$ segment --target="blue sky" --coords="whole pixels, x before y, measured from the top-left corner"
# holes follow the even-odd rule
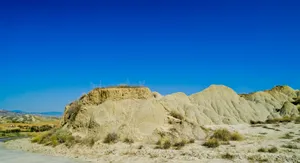
[[[300,2],[287,0],[243,1],[227,1],[221,0],[199,1],[158,1],[154,0],[134,1],[67,1],[63,0],[39,1],[13,1],[1,2],[0,13],[0,108],[9,109],[17,109],[29,111],[63,111],[65,105],[90,90],[96,85],[104,86],[123,83],[136,84],[142,82],[153,90],[166,94],[180,91],[189,94],[197,92],[212,84],[223,84],[229,86],[239,93],[243,93],[271,88],[276,85],[289,85],[296,89],[300,89],[299,64],[300,42]]]

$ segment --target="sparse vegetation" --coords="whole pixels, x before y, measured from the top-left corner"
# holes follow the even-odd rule
[[[290,144],[286,145],[282,145],[283,148],[294,149],[300,149],[296,144]]]
[[[291,140],[294,142],[300,143],[300,138],[296,138],[298,139]]]
[[[176,142],[173,146],[176,148],[174,149],[178,149],[177,150],[182,148],[183,147],[184,147],[187,142],[183,140],[182,140],[178,142]]]
[[[260,148],[259,147],[258,152],[262,152],[275,153],[278,151],[277,147],[273,147],[269,148]]]
[[[295,124],[300,124],[300,116],[295,119]],[[299,106],[299,108],[300,108],[300,107]]]
[[[134,142],[134,140],[129,138],[125,138],[123,142],[129,144],[135,143]]]
[[[285,116],[281,118],[268,119],[264,122],[267,124],[280,123],[285,123],[292,122],[293,121],[293,117]]]
[[[163,149],[169,149],[171,147],[171,143],[170,140],[165,140],[167,141],[164,141],[162,145]]]
[[[156,149],[168,149],[172,146],[171,141],[167,138],[165,137],[159,140],[158,141],[156,144],[156,146],[157,144]]]
[[[231,133],[226,129],[217,129],[216,131],[215,129],[213,136],[212,134],[211,138],[214,138],[221,141],[229,141],[231,138]]]
[[[111,133],[107,134],[107,135],[104,140],[103,143],[109,144],[114,143],[116,143],[117,142],[119,138],[117,134],[115,133]]]
[[[260,121],[256,121],[250,120],[250,124],[254,125],[259,124],[264,124],[264,122]]]
[[[269,127],[265,125],[261,127],[267,129],[268,129],[276,131],[280,131],[280,130],[275,128]]]
[[[281,118],[278,118],[268,119],[264,122],[260,121],[256,121],[250,120],[250,124],[254,125],[261,124],[271,124],[282,123],[286,123],[291,122],[295,119],[293,118],[295,117],[285,116]],[[257,126],[252,126],[255,127],[259,127]]]
[[[283,139],[291,139],[295,136],[293,136],[288,133],[283,136],[279,138]]]
[[[278,151],[277,147],[273,147],[269,149],[268,150],[269,153],[274,153],[278,152]]]
[[[219,146],[220,144],[218,140],[219,139],[211,138],[209,139],[202,145],[207,147],[210,148],[215,148]]]
[[[237,132],[233,132],[231,135],[231,140],[234,141],[242,141],[244,138],[241,134]]]
[[[235,156],[228,153],[225,154],[224,153],[221,157],[223,158],[221,159],[226,159],[231,160],[235,158]]]
[[[99,140],[97,138],[93,137],[89,137],[79,140],[75,140],[77,141],[75,142],[79,141],[77,142],[80,143],[84,145],[87,145],[91,147],[95,145],[94,144]]]
[[[259,162],[268,162],[268,159],[267,158],[263,158],[259,155],[255,155],[247,157],[248,160],[252,162],[252,161]]]
[[[71,133],[65,130],[59,129],[53,129],[53,130],[45,132],[45,133],[38,134],[37,136],[33,137],[31,141],[34,143],[37,143],[47,145],[56,146],[60,144],[67,144],[67,143],[71,144],[73,143],[69,143],[74,141],[74,138]]]
[[[226,129],[217,129],[211,137],[212,138],[214,138],[221,141],[240,141],[244,139],[244,138],[240,133],[236,132],[231,133],[231,132]]]
[[[193,144],[191,143],[195,143],[195,139],[190,139],[188,143]]]

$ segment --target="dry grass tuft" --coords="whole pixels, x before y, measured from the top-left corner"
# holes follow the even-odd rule
[[[239,141],[244,140],[244,138],[240,133],[236,132],[231,133],[231,132],[226,129],[217,129],[211,137],[212,138],[214,138],[221,141]]]
[[[240,133],[236,132],[235,132],[231,134],[231,140],[234,141],[240,141],[244,140],[244,138]]]
[[[211,137],[212,138],[214,138],[221,141],[229,141],[231,138],[231,133],[226,129],[217,129]]]
[[[219,146],[220,144],[218,140],[219,139],[217,139],[213,138],[209,139],[202,145],[207,147],[210,148],[215,148]]]

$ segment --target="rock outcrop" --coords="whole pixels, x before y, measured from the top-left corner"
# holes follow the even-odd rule
[[[298,96],[298,92],[287,86],[278,86],[270,90],[240,95],[230,88],[222,85],[213,85],[208,88],[198,93],[188,96],[183,93],[176,93],[165,96],[162,96],[156,92],[152,93],[147,87],[126,87],[98,88],[83,96],[78,100],[66,106],[62,124],[63,127],[68,129],[75,135],[83,138],[90,137],[101,139],[105,137],[108,133],[116,133],[122,138],[129,138],[141,141],[155,141],[162,135],[177,138],[191,138],[200,139],[205,137],[205,133],[202,129],[202,125],[211,124],[230,124],[249,123],[251,120],[256,121],[263,121],[269,118],[276,118],[284,116],[294,116],[299,114],[296,105],[292,103]]]

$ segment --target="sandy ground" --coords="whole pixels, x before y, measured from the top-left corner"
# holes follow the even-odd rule
[[[3,163],[42,163],[40,162],[47,163],[79,163],[84,162],[78,160],[65,158],[59,157],[47,156],[42,154],[32,153],[22,151],[14,150],[10,150],[3,147],[3,143],[0,142],[0,162]]]
[[[236,162],[240,163],[247,162],[274,162],[279,163],[287,162],[300,163],[300,124],[289,123],[279,125],[271,124],[267,124],[253,126],[249,125],[214,125],[206,126],[204,127],[212,129],[223,128],[227,128],[232,131],[237,131],[245,136],[245,141],[236,142],[232,141],[229,145],[222,145],[213,149],[202,146],[204,140],[199,140],[192,144],[189,144],[179,150],[171,149],[165,150],[159,149],[155,149],[155,145],[135,143],[130,145],[121,142],[111,145],[104,144],[100,141],[96,142],[93,147],[75,145],[69,149],[62,145],[58,146],[54,148],[30,143],[29,139],[22,139],[6,142],[5,146],[11,149],[20,149],[24,151],[43,153],[49,155],[69,157],[84,161],[104,163],[109,162],[123,163],[124,162],[145,162],[149,163],[172,162],[176,163],[195,162],[213,163],[222,162]],[[275,153],[261,152],[256,151],[260,148],[269,148],[271,147],[277,147],[278,151]],[[222,159],[222,155],[228,153],[234,156],[232,160]],[[281,146],[288,144],[296,145],[299,149],[289,149]],[[282,138],[286,133],[293,137],[288,138]]]

